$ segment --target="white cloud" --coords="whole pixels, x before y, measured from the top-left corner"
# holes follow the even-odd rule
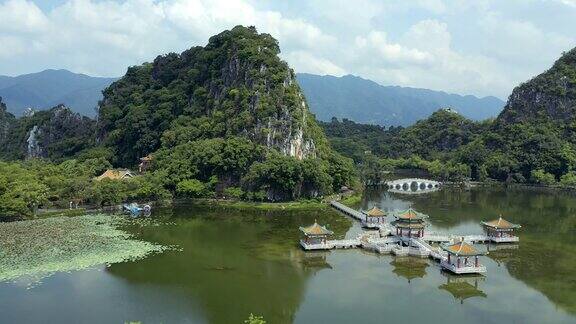
[[[347,72],[342,68],[333,63],[329,60],[319,57],[318,57],[311,53],[306,51],[292,51],[287,54],[282,56],[291,63],[291,67],[298,71],[322,75],[327,75],[342,76]]]
[[[152,60],[155,56],[169,52],[180,52],[189,47],[205,44],[210,36],[239,24],[256,26],[260,32],[270,33],[279,40],[283,56],[297,72],[339,75],[353,73],[382,83],[422,87],[455,92],[506,97],[515,85],[544,70],[564,51],[576,45],[576,37],[561,23],[541,16],[541,7],[554,1],[558,6],[546,6],[547,14],[556,13],[567,21],[576,6],[576,0],[552,0],[516,1],[512,4],[494,0],[465,1],[423,0],[412,1],[392,0],[384,2],[375,0],[343,1],[321,0],[310,2],[261,2],[254,0],[68,0],[43,11],[31,0],[8,0],[0,4],[0,74],[21,74],[49,68],[66,68],[74,71],[96,75],[118,76],[123,74],[127,66]]]
[[[413,48],[406,47],[397,43],[389,42],[385,33],[380,31],[373,31],[365,36],[356,37],[354,50],[364,54],[357,57],[361,60],[371,57],[376,58],[382,62],[386,62],[388,64],[396,64],[400,65],[409,64],[427,64],[433,62],[433,56],[426,52]]]
[[[30,33],[38,33],[48,26],[49,22],[47,18],[44,14],[34,3],[23,0],[9,0],[4,3],[0,3],[0,30],[4,33],[13,33],[17,34]]]

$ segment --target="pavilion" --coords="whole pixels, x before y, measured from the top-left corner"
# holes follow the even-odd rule
[[[520,228],[521,226],[517,224],[514,224],[500,217],[498,219],[486,222],[482,222],[486,235],[490,241],[497,243],[503,243],[518,242],[519,238],[514,235],[514,230]]]
[[[479,263],[479,256],[486,253],[479,251],[472,245],[464,241],[460,241],[449,245],[443,245],[442,249],[448,253],[447,258],[441,261],[441,267],[456,274],[481,273],[486,272],[486,268]]]
[[[424,231],[425,225],[424,221],[427,217],[426,215],[418,212],[411,208],[408,209],[408,210],[400,212],[395,215],[396,220],[391,224],[396,227],[396,235],[398,236],[410,238],[415,237],[419,238],[424,236]]]
[[[370,210],[366,211],[362,211],[365,216],[363,223],[364,226],[368,226],[375,223],[379,224],[385,222],[386,213],[380,209],[375,206],[373,206]]]
[[[147,171],[150,167],[153,160],[153,158],[151,154],[148,154],[147,156],[140,158],[139,171],[141,173],[143,173]]]
[[[300,227],[300,231],[302,231],[304,235],[304,239],[300,241],[301,246],[306,250],[312,250],[329,249],[333,247],[328,244],[327,238],[335,233],[329,230],[324,226],[319,225],[316,221],[312,225],[305,227]]]

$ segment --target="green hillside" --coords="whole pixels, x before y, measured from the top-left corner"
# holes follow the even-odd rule
[[[468,179],[479,180],[494,179],[499,181],[572,186],[576,186],[576,48],[566,53],[547,71],[515,88],[501,114],[494,120],[474,122],[452,111],[440,110],[428,118],[406,128],[392,128],[388,129],[358,124],[349,121],[325,123],[324,128],[334,147],[344,154],[352,158],[364,168],[364,173],[372,177],[379,177],[377,170],[399,168],[412,168],[423,169],[444,180],[459,180]]]

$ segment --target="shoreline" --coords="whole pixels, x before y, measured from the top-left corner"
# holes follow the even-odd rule
[[[228,199],[200,198],[173,199],[165,201],[156,201],[136,202],[142,204],[149,204],[158,207],[175,205],[183,203],[187,203],[202,206],[209,206],[217,208],[231,208],[249,210],[268,210],[275,211],[284,210],[288,211],[325,210],[330,208],[329,202],[333,200],[341,201],[345,205],[352,206],[358,204],[361,200],[362,196],[362,192],[354,192],[353,194],[345,195],[334,195],[326,197],[321,200],[308,200],[281,202],[256,202]],[[55,217],[70,217],[96,213],[118,212],[122,210],[122,204],[117,205],[94,207],[86,206],[73,209],[64,208],[60,209],[53,208],[44,210],[39,209],[37,214],[30,218],[23,218],[17,220],[39,219]]]

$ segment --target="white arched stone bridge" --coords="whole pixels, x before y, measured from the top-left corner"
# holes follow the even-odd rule
[[[391,189],[401,191],[423,191],[428,190],[439,189],[442,183],[437,181],[427,179],[417,178],[407,178],[405,179],[399,179],[391,181],[387,181],[386,184],[390,190]]]

